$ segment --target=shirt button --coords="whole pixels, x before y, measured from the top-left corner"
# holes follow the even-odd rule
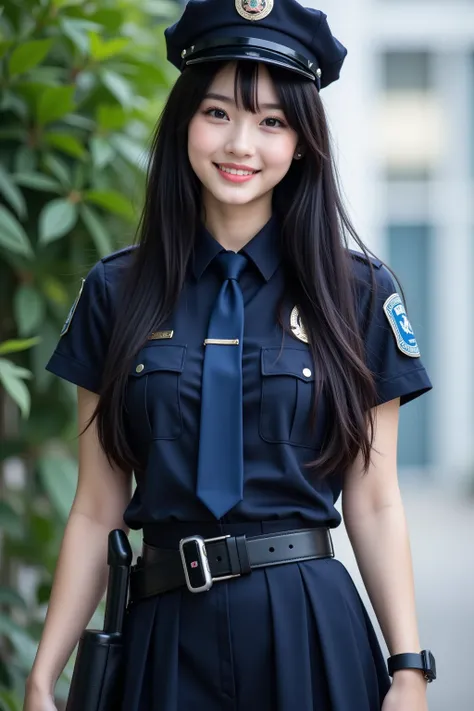
[[[304,376],[308,378],[311,377],[312,373],[312,371],[308,368],[304,368],[303,371],[302,370]]]
[[[144,369],[146,367],[142,364],[138,364],[140,365],[137,365],[136,370],[137,373],[141,373]]]

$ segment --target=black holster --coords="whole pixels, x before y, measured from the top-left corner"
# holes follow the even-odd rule
[[[66,711],[118,711],[121,707],[124,673],[123,625],[127,604],[132,551],[126,533],[119,528],[110,532],[108,542],[108,558],[109,570],[104,627],[103,631],[86,629],[80,639],[67,703]]]

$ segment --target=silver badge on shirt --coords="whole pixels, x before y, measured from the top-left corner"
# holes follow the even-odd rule
[[[300,315],[298,307],[295,305],[291,312],[290,317],[290,327],[293,334],[297,339],[307,344],[309,343],[309,339]]]

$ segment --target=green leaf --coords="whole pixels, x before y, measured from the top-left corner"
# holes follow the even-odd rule
[[[103,104],[100,104],[97,110],[96,119],[99,126],[102,131],[114,131],[121,130],[127,121],[127,115],[123,108],[119,106]]]
[[[38,104],[37,115],[39,124],[43,126],[48,123],[58,120],[75,108],[75,104],[73,99],[75,90],[75,86],[65,86],[63,87],[49,87],[45,89],[40,98]]]
[[[134,104],[134,93],[130,84],[119,73],[103,69],[100,74],[102,81],[105,86],[124,108],[131,108]]]
[[[19,538],[23,535],[24,529],[24,522],[22,518],[12,506],[7,501],[0,501],[0,528],[8,534],[8,536],[15,538]]]
[[[0,245],[4,247],[11,252],[27,258],[32,258],[34,254],[27,235],[23,227],[16,219],[4,206],[0,205]]]
[[[51,274],[44,274],[42,277],[41,287],[43,292],[47,299],[61,307],[61,311],[63,311],[63,307],[67,306],[70,299],[69,294],[63,283],[55,276]]]
[[[14,174],[34,172],[37,166],[37,156],[35,152],[26,145],[24,145],[19,147],[15,154],[14,163]]]
[[[28,116],[28,107],[24,99],[17,94],[10,91],[4,91],[0,103],[0,109],[5,112],[10,111],[25,121]]]
[[[29,336],[41,326],[45,313],[45,305],[41,295],[32,285],[24,284],[16,290],[14,298],[14,311],[20,337]]]
[[[21,706],[20,701],[17,696],[14,692],[4,688],[0,688],[0,711],[21,711]]]
[[[57,198],[48,203],[41,212],[39,218],[39,243],[45,245],[65,235],[70,232],[77,222],[78,214],[77,205],[64,198]]]
[[[56,132],[57,133],[51,133],[45,134],[45,140],[50,146],[55,147],[71,156],[82,159],[85,155],[85,150],[81,143],[73,136],[69,134]]]
[[[113,246],[111,238],[105,227],[105,226],[95,211],[89,206],[83,204],[80,208],[80,215],[93,241],[99,256],[103,257],[109,254],[113,251]]]
[[[71,18],[60,18],[60,26],[65,36],[68,37],[77,48],[81,54],[85,55],[89,53],[89,38],[84,29],[77,21]]]
[[[125,160],[145,170],[147,163],[147,153],[145,149],[142,145],[125,135],[115,135],[110,137],[110,143]]]
[[[65,162],[61,159],[56,156],[50,154],[45,157],[44,162],[45,167],[55,176],[64,187],[71,187],[71,176],[69,168]]]
[[[111,145],[109,140],[104,139],[100,137],[93,137],[90,142],[90,149],[93,163],[96,168],[101,169],[111,162],[115,156],[115,152]]]
[[[17,339],[5,341],[2,343],[0,343],[0,356],[23,351],[27,350],[35,346],[40,342],[40,338],[35,337],[28,339]]]
[[[27,606],[25,601],[21,595],[15,589],[4,586],[0,586],[0,604],[4,604],[13,607],[19,607],[26,611]]]
[[[105,191],[93,190],[85,193],[84,196],[86,201],[91,202],[110,212],[125,218],[131,221],[134,221],[136,217],[135,212],[125,196],[123,194],[113,191]]]
[[[130,44],[130,40],[126,38],[116,38],[109,40],[104,40],[97,34],[93,32],[89,33],[90,47],[90,52],[93,59],[99,62],[108,59],[121,53]]]
[[[45,369],[45,365],[48,361],[56,347],[58,339],[58,328],[56,323],[53,324],[49,319],[45,318],[41,330],[42,341],[32,352],[29,361],[34,375],[35,389],[36,393],[44,393],[47,389],[54,378],[53,374]],[[48,425],[53,425],[50,430],[55,431],[53,423],[54,419],[49,415],[49,420]],[[59,412],[56,408],[55,412]]]
[[[0,42],[0,59],[2,59],[8,51],[12,43],[12,41],[2,40]]]
[[[24,187],[45,192],[57,192],[61,191],[61,186],[58,182],[46,175],[31,171],[33,172],[19,172],[13,176],[16,183]]]
[[[67,520],[74,499],[77,482],[77,464],[73,459],[62,456],[50,454],[40,458],[38,462],[38,469],[41,482],[53,505],[57,512],[61,517],[63,521]]]
[[[25,418],[29,415],[31,399],[29,391],[23,380],[25,373],[32,374],[24,369],[19,368],[9,361],[0,358],[0,381],[5,390],[19,407],[23,417]]]
[[[53,42],[50,38],[45,40],[36,40],[20,44],[13,52],[10,57],[8,68],[11,76],[25,72],[42,62],[48,53]]]
[[[26,670],[30,670],[35,658],[37,647],[36,643],[19,624],[14,621],[9,617],[0,613],[0,634],[5,635],[12,643],[15,648],[22,666]]]
[[[0,139],[7,140],[14,140],[25,143],[28,139],[28,135],[26,130],[20,127],[9,127],[11,128],[0,129]]]
[[[6,171],[0,163],[0,191],[4,196],[5,198],[16,211],[21,220],[25,218],[27,213],[25,200],[22,193],[14,183],[10,174],[6,172]]]

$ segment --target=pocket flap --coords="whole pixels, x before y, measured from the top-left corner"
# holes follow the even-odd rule
[[[261,374],[267,376],[288,375],[298,378],[303,381],[308,382],[314,381],[314,366],[310,352],[302,349],[273,347],[274,348],[263,348],[261,354]]]
[[[181,373],[183,370],[186,350],[186,346],[170,345],[154,345],[143,348],[135,357],[131,366],[130,375],[136,377],[140,377],[152,372],[161,371],[165,371]]]

